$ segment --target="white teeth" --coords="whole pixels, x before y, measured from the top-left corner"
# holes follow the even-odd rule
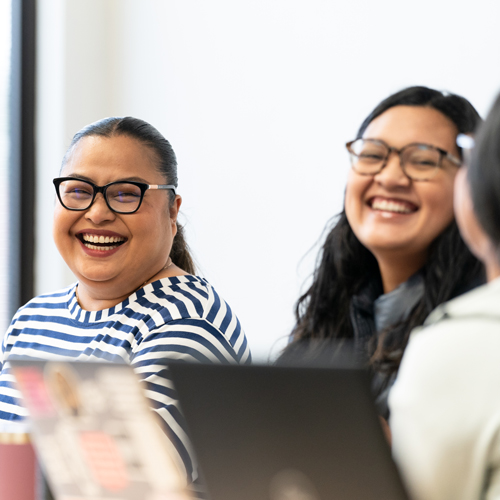
[[[82,237],[85,242],[94,243],[106,244],[109,243],[116,243],[120,242],[125,241],[125,238],[121,237],[109,236],[96,235],[88,234],[84,233]]]
[[[372,209],[377,210],[393,212],[400,213],[410,213],[413,211],[409,207],[404,204],[393,201],[385,200],[374,200],[371,206]]]
[[[105,252],[113,250],[119,246],[114,243],[119,243],[125,241],[125,238],[116,236],[111,236],[95,235],[84,233],[82,237],[84,241],[84,245],[89,249],[98,251]],[[102,245],[104,244],[108,246],[101,246],[94,245],[91,243],[98,243]]]
[[[90,243],[85,243],[85,246],[90,249],[104,252],[112,250],[116,248],[117,248],[118,245],[103,247],[101,247],[89,244]]]

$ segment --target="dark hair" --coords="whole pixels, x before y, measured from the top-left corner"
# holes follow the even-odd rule
[[[480,224],[496,247],[497,258],[500,263],[500,204],[499,200],[500,186],[500,94],[496,100],[484,123],[480,128],[476,138],[476,144],[472,155],[471,164],[468,169],[467,175],[471,190],[471,196],[475,213]]]
[[[357,138],[361,137],[368,126],[374,119],[392,107],[400,105],[410,106],[429,107],[433,108],[440,112],[451,120],[457,126],[459,133],[465,134],[474,132],[481,119],[479,114],[469,101],[462,97],[457,95],[439,91],[427,87],[419,86],[414,86],[402,90],[390,96],[379,103],[363,122],[358,131]]]
[[[351,298],[368,284],[375,281],[381,285],[381,278],[377,261],[371,252],[355,237],[344,210],[333,221],[318,258],[312,285],[298,300],[295,311],[297,321],[291,336],[294,342],[310,339],[353,339],[354,333],[350,316]],[[461,238],[455,220],[431,243],[428,260],[421,270],[423,276],[425,291],[423,296],[413,309],[407,319],[371,339],[365,346],[365,354],[373,369],[389,377],[396,373],[411,330],[416,326],[421,325],[432,310],[441,303],[466,290],[476,280],[480,282],[483,276],[482,265],[470,252]],[[369,123],[388,109],[400,105],[432,107],[451,119],[461,133],[468,133],[476,128],[480,118],[473,106],[464,98],[423,87],[410,87],[390,96],[379,104],[364,121],[359,130],[358,137],[362,135]]]
[[[140,119],[132,117],[109,117],[88,125],[75,134],[62,162],[62,168],[66,164],[76,145],[81,139],[91,136],[109,137],[120,136],[127,136],[138,140],[152,152],[157,169],[165,178],[167,183],[177,187],[178,183],[177,172],[177,162],[175,154],[170,144],[158,130],[148,123]],[[195,266],[185,239],[183,228],[177,221],[177,233],[174,239],[170,255],[172,262],[190,274],[195,274]],[[175,196],[171,190],[169,193],[171,206],[174,202]]]

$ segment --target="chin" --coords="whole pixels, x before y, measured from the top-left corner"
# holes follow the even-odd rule
[[[77,271],[73,271],[73,272],[79,281],[85,282],[98,283],[104,283],[109,282],[116,278],[120,273],[103,273],[102,270],[97,270]]]
[[[396,258],[411,255],[421,254],[424,250],[416,246],[413,242],[405,241],[395,241],[393,240],[389,242],[380,242],[376,244],[365,245],[368,250],[376,256],[379,255],[388,255]]]

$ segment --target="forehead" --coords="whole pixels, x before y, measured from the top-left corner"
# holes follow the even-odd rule
[[[394,147],[400,148],[413,142],[427,143],[449,151],[456,150],[455,142],[458,130],[455,124],[446,116],[434,108],[418,106],[396,106],[387,110],[372,121],[365,130],[363,137],[381,139]]]
[[[162,175],[158,172],[155,155],[149,148],[136,139],[126,136],[101,137],[97,136],[88,136],[80,140],[74,147],[61,171],[61,175],[65,176],[75,174],[84,175],[98,182],[111,182],[116,179],[134,177],[139,177],[153,184],[158,180],[162,182]]]

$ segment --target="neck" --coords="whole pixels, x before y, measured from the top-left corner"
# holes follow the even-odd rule
[[[108,309],[122,302],[132,294],[135,290],[132,291],[124,295],[119,296],[115,293],[111,292],[108,298],[108,294],[95,287],[87,287],[81,280],[78,284],[76,291],[76,295],[78,303],[83,310],[92,311],[96,311]]]
[[[159,279],[188,274],[176,266],[169,258],[168,262],[163,268],[137,287],[123,294],[123,287],[114,284],[111,288],[108,283],[100,282],[88,282],[80,280],[76,290],[76,294],[78,303],[82,309],[90,311],[97,311],[110,308],[122,302],[138,290],[148,284]]]
[[[384,294],[392,291],[407,280],[420,269],[422,268],[426,261],[426,256],[420,255],[412,255],[398,256],[390,255],[388,256],[376,256],[381,276]]]

